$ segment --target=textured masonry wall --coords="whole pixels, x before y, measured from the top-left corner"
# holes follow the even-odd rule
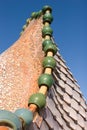
[[[40,74],[41,74],[42,70],[42,61],[44,54],[42,51],[42,31],[41,33],[42,27],[42,19],[40,18],[41,19],[33,20],[31,22],[19,39],[7,50],[2,54],[0,56],[0,109],[14,110],[18,108],[27,107],[29,96],[33,93],[34,93],[38,90],[37,79]]]

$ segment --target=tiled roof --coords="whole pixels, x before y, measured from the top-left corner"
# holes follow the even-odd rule
[[[55,57],[57,64],[55,69],[53,73],[53,78],[54,76],[55,81],[53,85],[48,94],[47,99],[47,104],[45,108],[40,112],[43,117],[43,120],[41,125],[40,128],[35,125],[34,123],[34,127],[33,130],[68,130],[87,130],[87,105],[85,100],[80,90],[80,88],[73,76],[72,74],[66,65],[65,61],[64,61],[59,52],[58,52]],[[32,128],[28,129],[30,130]]]
[[[8,110],[12,109],[12,110],[20,107],[20,100],[21,102],[21,107],[25,106],[26,108],[27,101],[29,94],[25,94],[30,90],[32,94],[38,90],[37,82],[36,83],[37,78],[40,74],[42,69],[41,65],[43,57],[43,53],[41,47],[41,43],[42,37],[41,32],[42,24],[42,20],[41,18],[36,20],[34,19],[23,33],[19,40],[9,49],[4,53],[2,54],[0,58],[1,64],[1,77],[0,75],[1,80],[1,84],[2,88],[4,85],[4,91],[8,90],[8,88],[12,89],[12,91],[14,91],[11,95],[6,98],[6,94],[4,98],[2,95],[2,99],[5,99],[4,102],[5,103],[1,102],[1,106],[8,109]],[[53,72],[54,82],[53,86],[50,89],[47,96],[46,100],[46,104],[45,108],[44,108],[39,111],[39,115],[36,113],[38,115],[35,121],[33,121],[27,130],[87,130],[87,105],[85,100],[80,90],[80,88],[66,64],[66,63],[59,52],[59,50],[55,56],[56,64],[57,62],[56,67]],[[5,102],[6,100],[9,101],[9,97],[12,99],[10,103],[11,103],[11,107],[7,104]],[[37,90],[33,90],[35,85],[36,85],[37,88],[34,88]],[[16,97],[14,96],[13,98],[13,93],[17,96]],[[3,94],[2,90],[3,88],[0,89],[0,90]],[[24,95],[28,97],[26,98],[25,100]],[[17,102],[18,97],[19,98],[19,102]],[[38,68],[38,64],[39,62],[39,66]],[[39,45],[37,44],[40,43]],[[11,76],[13,75],[14,77]],[[5,93],[8,94],[7,92]]]

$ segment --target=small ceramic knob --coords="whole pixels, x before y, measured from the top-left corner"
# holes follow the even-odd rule
[[[26,29],[26,25],[24,25],[22,29],[24,31]]]
[[[49,88],[48,89],[52,86],[53,82],[53,78],[52,75],[48,74],[43,74],[39,77],[38,82],[39,88],[41,85],[45,85]]]
[[[38,93],[31,95],[29,101],[29,106],[30,104],[34,104],[39,108],[43,108],[45,106],[46,102],[46,100],[45,95],[44,95],[41,93]]]
[[[44,26],[42,30],[42,35],[44,38],[47,34],[48,35],[52,36],[53,32],[52,28],[49,26]]]
[[[48,44],[53,44],[52,40],[47,39],[45,40],[44,40],[42,44],[43,48]]]
[[[33,113],[27,109],[23,108],[19,109],[18,108],[15,112],[16,115],[23,120],[23,123],[24,127],[28,125],[32,122],[33,118]]]
[[[51,13],[47,13],[43,15],[43,23],[47,22],[51,23],[53,20],[52,14]]]
[[[57,51],[57,47],[53,44],[47,44],[43,49],[46,54],[48,51],[52,51],[53,53],[53,55],[55,55]]]
[[[9,111],[5,110],[0,110],[0,123],[5,125],[5,124],[12,128],[12,129],[17,130],[22,130],[22,124],[20,120],[16,115],[16,114],[13,113]]]
[[[51,68],[54,69],[56,65],[56,62],[54,58],[50,56],[48,56],[44,58],[43,63],[43,67],[45,68],[49,67],[47,68]]]
[[[52,8],[49,6],[47,5],[42,8],[43,13],[45,13],[48,9],[51,13],[52,12]]]

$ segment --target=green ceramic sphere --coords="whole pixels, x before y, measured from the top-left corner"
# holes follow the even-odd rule
[[[53,52],[53,55],[55,55],[57,51],[57,47],[53,44],[47,44],[44,48],[44,52],[47,53],[49,51]]]
[[[39,12],[36,12],[35,18],[38,18],[39,14]]]
[[[27,25],[29,21],[29,17],[26,21]]]
[[[53,32],[52,28],[49,26],[44,26],[42,30],[42,36],[45,37],[47,35],[52,36]]]
[[[32,20],[33,19],[37,17],[37,12],[33,12],[31,15]]]
[[[42,8],[43,13],[45,13],[48,9],[51,13],[52,12],[52,8],[49,6],[47,5]]]
[[[25,24],[22,28],[23,32],[26,28],[26,25]]]
[[[33,113],[27,109],[23,108],[19,109],[18,108],[15,112],[16,115],[23,120],[23,125],[24,127],[27,126],[32,122],[33,118]]]
[[[19,118],[18,116],[17,118],[17,115],[9,111],[5,110],[0,110],[0,125],[1,123],[5,125],[5,124],[12,128],[14,130],[22,130],[22,124]]]
[[[42,15],[42,11],[41,9],[38,13],[38,17],[40,17]]]
[[[28,25],[30,21],[30,19],[29,17],[26,21],[27,26]]]
[[[43,108],[44,107],[46,103],[46,99],[45,95],[44,95],[41,93],[38,93],[31,95],[29,100],[29,104],[27,105],[34,104],[39,108]]]
[[[43,63],[43,67],[46,68],[50,68],[54,69],[56,65],[56,62],[54,58],[50,56],[48,56],[44,58]]]
[[[20,37],[23,33],[23,32],[22,30],[20,33]]]
[[[53,82],[53,78],[52,75],[48,74],[43,74],[39,77],[38,82],[39,88],[41,85],[45,85],[49,88],[48,89],[52,86]]]
[[[47,13],[43,15],[43,23],[47,22],[51,23],[53,20],[52,14],[51,13]]]
[[[43,48],[48,44],[53,44],[52,40],[47,39],[45,40],[44,40],[42,44]]]

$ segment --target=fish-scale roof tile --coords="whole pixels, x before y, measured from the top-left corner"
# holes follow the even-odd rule
[[[64,93],[63,98],[63,99],[69,106],[71,104],[71,100],[70,96],[66,93]]]
[[[85,122],[85,126],[84,130],[87,130],[87,121]]]
[[[66,103],[64,101],[62,106],[64,111],[69,115],[70,110],[70,106],[66,105],[68,104]]]
[[[47,107],[44,111],[44,115],[43,115],[46,122],[50,127],[52,130],[54,125],[53,122],[53,116],[49,109]]]
[[[70,129],[67,123],[65,121],[63,124],[63,129],[61,130],[70,130]]]
[[[76,130],[83,130],[83,128],[78,125],[76,126]]]
[[[60,73],[60,77],[65,83],[66,79],[66,75],[64,73]]]
[[[60,79],[59,81],[58,79],[58,84],[61,88],[61,89],[65,90],[65,85],[64,81]]]
[[[77,112],[71,107],[70,106],[69,116],[76,122],[77,122]]]
[[[84,108],[81,106],[79,106],[79,115],[80,113],[82,117],[83,115],[83,118],[86,118],[86,116]]]
[[[62,73],[67,74],[67,72],[65,68],[61,66],[60,67],[61,72],[64,72]]]
[[[55,99],[56,98],[57,99],[56,102],[58,102],[56,107],[58,112],[56,113],[59,113],[56,119],[57,119],[58,123],[63,127],[62,130],[65,129],[63,130],[70,129],[68,130],[74,129],[72,130],[77,130],[77,128],[81,130],[86,129],[84,124],[86,124],[86,118],[86,114],[85,109],[86,111],[87,107],[85,103],[85,101],[81,95],[81,92],[79,86],[76,84],[74,83],[77,81],[73,80],[73,77],[71,72],[68,77],[67,75],[66,77],[66,72],[70,73],[68,72],[70,71],[67,71],[64,67],[63,65],[61,68],[61,65],[57,64],[59,66],[59,70],[58,68],[54,70],[53,77],[55,78],[56,76],[55,82],[52,88],[54,90],[55,94],[54,93],[55,98],[54,98],[53,99],[55,104]],[[64,82],[64,78],[67,78],[66,82]],[[82,100],[82,103],[79,102]],[[60,57],[59,55],[58,57]],[[59,120],[60,118],[60,122]]]
[[[44,120],[41,126],[40,130],[49,130],[49,128],[45,121]]]
[[[57,101],[61,104],[59,105],[63,105],[63,101],[60,95],[58,93],[56,97],[57,99]]]
[[[61,97],[62,99],[64,94],[64,93],[60,87],[58,87],[56,88],[58,93]]]
[[[79,111],[79,105],[77,101],[72,98],[71,101],[71,107],[77,111],[78,113]]]
[[[72,97],[73,90],[72,89],[69,85],[65,84],[65,92]]]
[[[80,100],[80,94],[74,90],[73,91],[73,97],[79,104]]]
[[[70,118],[65,111],[64,113],[63,111],[63,117],[67,123],[68,125],[70,121]]]
[[[77,121],[80,126],[84,129],[85,127],[85,122],[83,117],[79,114],[78,115],[78,120]]]
[[[69,73],[64,67],[63,65],[61,70],[61,66],[58,62],[57,65],[58,65],[55,69],[53,73],[53,76],[55,81],[51,89],[49,90],[47,98],[47,104],[45,109],[46,114],[43,115],[46,115],[42,117],[44,117],[44,121],[42,123],[40,130],[44,129],[47,130],[87,130],[87,112],[86,114],[87,108],[86,103],[81,93],[79,86],[75,83],[76,81],[71,79],[73,78],[70,72],[69,76],[66,76],[66,72]],[[66,77],[66,82],[64,82],[64,78]],[[57,57],[59,57],[58,55]],[[45,125],[47,126],[44,126]]]
[[[73,81],[74,82],[75,81],[73,77],[70,73],[67,72],[67,73],[66,77]]]
[[[73,85],[73,83],[71,79],[67,78],[66,80],[66,84],[70,86],[71,88],[72,86],[72,90],[74,88]]]
[[[86,102],[83,97],[81,98],[80,99],[80,105],[86,110],[87,110],[87,106]]]
[[[76,126],[75,122],[71,119],[70,120],[69,127],[74,130],[76,130]]]

